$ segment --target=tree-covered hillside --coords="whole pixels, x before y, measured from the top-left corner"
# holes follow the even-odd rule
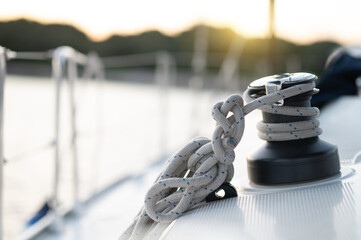
[[[0,22],[0,45],[16,51],[44,51],[55,48],[62,45],[68,45],[84,53],[94,50],[98,52],[100,56],[111,56],[158,51],[165,50],[172,52],[193,52],[196,26],[175,36],[167,36],[158,31],[150,31],[135,35],[126,36],[120,35],[114,35],[103,41],[97,42],[92,40],[84,33],[72,26],[59,24],[49,24],[47,25],[24,19],[5,22]],[[339,45],[334,42],[319,42],[308,45],[300,45],[281,39],[276,39],[274,53],[276,57],[277,65],[276,72],[285,72],[288,64],[295,59],[301,63],[303,71],[310,71],[318,74],[322,72],[324,64],[328,55]],[[255,71],[259,62],[268,59],[269,52],[268,48],[269,44],[267,39],[249,39],[239,38],[245,40],[246,44],[240,59],[240,70],[247,72]],[[209,27],[209,43],[208,52],[226,53],[232,40],[237,34],[230,29]]]

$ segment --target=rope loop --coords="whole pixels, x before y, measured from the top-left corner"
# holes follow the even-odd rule
[[[172,156],[168,161],[164,169],[153,186],[149,189],[144,202],[145,213],[141,217],[150,217],[155,221],[164,223],[172,221],[185,211],[191,206],[195,206],[216,189],[226,180],[232,178],[234,172],[233,168],[220,163],[215,156],[209,139],[205,138],[195,138],[182,149]]]
[[[251,111],[256,107],[264,112],[277,115],[308,117],[308,120],[292,122],[278,123],[267,123],[263,121],[258,122],[257,127],[258,131],[258,137],[267,141],[285,141],[305,139],[318,136],[322,133],[322,129],[319,127],[320,123],[316,118],[318,117],[320,112],[318,108],[314,107],[305,107],[283,106],[276,106],[272,103],[277,98],[286,98],[314,90],[315,85],[313,82],[293,86],[272,94],[266,95],[257,99],[253,97],[249,90],[245,91],[245,96],[247,104],[246,106]]]
[[[218,160],[222,163],[229,165],[233,163],[235,158],[235,154],[233,149],[237,146],[241,139],[243,135],[244,129],[244,117],[245,115],[242,109],[243,105],[243,100],[240,95],[234,94],[229,97],[223,102],[219,102],[214,105],[212,112],[212,118],[216,121],[217,125],[215,130],[213,134],[212,143],[212,147],[215,154]],[[229,113],[233,114],[228,117]]]

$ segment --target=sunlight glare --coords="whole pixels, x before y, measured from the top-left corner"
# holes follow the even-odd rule
[[[141,32],[145,30],[157,29],[168,34],[175,34],[187,28],[199,23],[211,24],[220,27],[230,27],[236,30],[237,32],[247,36],[264,36],[267,26],[268,10],[268,0],[236,0],[212,1],[200,0],[196,1],[192,0],[177,1],[157,0],[150,1],[138,0],[127,1],[103,0],[101,3],[97,1],[87,1],[81,0],[77,1],[69,0],[65,0],[58,2],[43,0],[23,1],[25,0],[15,0],[13,1],[7,1],[0,9],[0,20],[13,19],[24,17],[35,20],[39,20],[46,23],[61,23],[72,24],[81,29],[86,31],[92,38],[100,39],[114,33],[123,34],[132,34]]]
[[[88,1],[84,0],[65,0],[59,1],[35,0],[30,1],[24,0],[4,1],[0,9],[0,21],[24,17],[45,23],[62,23],[74,25],[94,39],[101,40],[113,34],[134,34],[155,29],[171,35],[176,34],[199,23],[208,24],[218,27],[230,27],[245,37],[264,37],[268,35],[268,14],[269,0],[225,0],[221,1],[209,0],[185,0],[181,1],[155,0],[150,1],[144,0],[121,1],[117,0]],[[361,0],[335,0],[321,1],[307,0],[301,1],[275,0],[276,28],[277,36],[300,43],[307,43],[318,40],[331,39],[345,43],[361,43],[361,34],[356,30],[361,28],[361,21],[357,21],[361,7]]]

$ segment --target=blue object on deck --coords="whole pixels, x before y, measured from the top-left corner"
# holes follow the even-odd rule
[[[341,48],[331,55],[326,66],[325,72],[318,82],[316,86],[320,91],[317,95],[313,96],[311,101],[312,105],[319,108],[343,95],[357,95],[357,91],[356,80],[361,74],[361,57],[353,53],[354,49],[350,48]]]
[[[30,227],[31,226],[37,222],[45,216],[46,216],[46,215],[51,208],[49,204],[47,203],[49,202],[45,202],[45,203],[36,213],[26,224],[26,227]]]

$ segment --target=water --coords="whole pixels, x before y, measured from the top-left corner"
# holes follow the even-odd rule
[[[195,93],[185,88],[170,88],[163,91],[155,85],[134,84],[121,82],[107,81],[102,85],[89,81],[81,81],[76,84],[77,107],[78,151],[80,174],[80,197],[83,201],[96,191],[125,175],[138,172],[154,161],[158,160],[162,154],[171,152],[183,146],[190,139],[196,135],[211,137],[214,126],[209,110],[215,102],[223,100],[228,94],[205,91]],[[5,93],[5,107],[4,146],[7,162],[4,168],[4,217],[5,239],[13,239],[24,229],[25,223],[32,215],[53,194],[54,160],[54,146],[51,144],[54,138],[55,93],[54,84],[50,79],[10,76],[6,78]],[[73,201],[72,174],[72,160],[70,148],[70,119],[68,89],[66,83],[62,88],[61,107],[61,147],[60,200],[63,207],[70,207]],[[193,101],[197,99],[197,107],[192,106]]]

